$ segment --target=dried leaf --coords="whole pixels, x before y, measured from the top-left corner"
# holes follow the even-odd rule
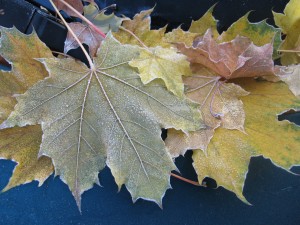
[[[64,4],[59,0],[53,0],[53,2],[59,10],[63,10],[64,11],[70,16],[78,17],[76,16],[78,15],[71,10]],[[83,5],[81,0],[63,0],[69,4],[74,8],[80,13],[83,13]]]
[[[281,72],[279,75],[279,79],[285,82],[289,87],[289,88],[295,96],[300,97],[300,65],[292,65],[290,66],[281,68]]]
[[[228,42],[234,39],[239,35],[240,36],[248,37],[253,43],[258,46],[262,46],[269,43],[273,43],[273,58],[276,59],[280,57],[277,51],[282,41],[281,38],[281,30],[270,25],[264,20],[257,23],[250,23],[248,19],[250,12],[249,12],[234,23],[226,30],[228,31],[223,32],[218,39],[219,42]]]
[[[202,128],[200,115],[196,108],[196,104],[178,99],[164,88],[155,84],[144,86],[135,70],[126,63],[139,55],[139,48],[128,45],[122,45],[114,39],[109,34],[98,53],[99,57],[94,59],[97,71],[90,70],[83,64],[70,59],[44,59],[43,61],[50,73],[50,77],[36,84],[23,95],[17,98],[18,102],[14,111],[0,127],[23,126],[30,124],[42,123],[43,137],[40,154],[52,157],[56,173],[67,183],[80,207],[81,194],[92,187],[94,183],[98,183],[98,173],[105,165],[105,161],[110,168],[120,189],[124,183],[132,196],[133,201],[142,198],[153,201],[160,205],[165,191],[170,187],[169,178],[171,170],[176,168],[171,158],[166,151],[160,136],[162,127],[186,130],[194,130]]]
[[[218,38],[219,34],[217,30],[217,25],[218,21],[216,20],[215,19],[212,14],[215,6],[214,4],[200,19],[196,21],[192,21],[191,25],[189,29],[189,32],[194,33],[196,33],[201,36],[205,34],[208,29],[210,29],[214,38]]]
[[[300,163],[300,141],[299,137],[300,131],[300,127],[287,121],[278,121],[277,115],[282,112],[291,108],[300,109],[300,101],[292,95],[287,86],[283,82],[274,83],[263,81],[256,81],[250,78],[245,78],[240,80],[236,83],[251,93],[242,99],[247,117],[245,121],[245,130],[246,134],[235,130],[217,129],[213,138],[208,147],[206,155],[202,150],[195,151],[193,155],[194,164],[200,183],[206,177],[210,177],[216,180],[219,185],[235,193],[242,201],[247,202],[242,193],[250,159],[250,157],[263,155],[266,158],[271,159],[274,164],[289,171],[292,166]]]
[[[102,41],[103,41],[103,37],[100,35],[87,25],[80,23],[75,22],[69,24],[70,28],[71,28],[78,38],[80,42],[87,44],[89,47],[89,52],[91,56],[95,56],[97,51],[100,46]],[[64,44],[64,53],[66,53],[72,49],[75,49],[79,47],[78,43],[70,32],[68,32],[67,37]]]
[[[35,58],[46,57],[52,57],[51,51],[39,40],[35,32],[29,35],[24,35],[14,28],[9,29],[5,28],[1,28],[1,45],[0,52],[12,65],[12,72],[0,72],[0,122],[3,122],[13,110],[16,103],[14,95],[23,93],[31,86],[48,75],[46,70],[41,63],[35,60]],[[22,128],[13,128],[0,130],[0,158],[15,160],[18,163],[8,184],[3,191],[8,190],[16,186],[36,180],[42,185],[45,180],[53,173],[53,167],[51,161],[48,157],[37,158],[40,144],[42,138],[42,134],[40,126],[30,126]]]
[[[300,1],[296,0],[290,0],[285,9],[284,10],[284,14],[278,13],[273,12],[275,23],[276,25],[282,29],[282,31],[286,36],[280,48],[282,50],[293,50],[297,48],[299,43],[298,41],[300,36]],[[295,64],[300,62],[300,56],[296,53],[287,52],[287,53],[283,52],[282,54],[281,61],[282,65],[286,65]]]
[[[127,20],[122,23],[122,27],[129,31],[125,31],[124,29],[121,29],[113,34],[115,38],[124,44],[131,44],[140,46],[141,45],[137,38],[139,38],[146,46],[151,47],[161,46],[162,47],[168,47],[171,45],[170,44],[163,41],[164,36],[166,29],[166,27],[161,28],[157,30],[151,30],[151,19],[150,14],[153,12],[154,8],[148,10],[142,11],[138,14],[136,14],[132,20]]]
[[[6,191],[14,187],[31,182],[35,180],[39,182],[40,187],[48,177],[52,174],[54,169],[50,158],[43,156],[38,159],[37,157],[42,137],[42,132],[40,126],[36,126],[30,126],[19,128],[10,128],[1,130],[0,135],[0,157],[3,158],[12,160],[18,163],[9,182],[2,192]]]
[[[244,132],[244,126],[245,114],[243,108],[243,103],[238,99],[242,96],[245,96],[249,94],[239,86],[232,83],[225,83],[221,81],[219,76],[216,76],[203,68],[197,68],[197,75],[186,77],[184,77],[184,84],[186,85],[186,89],[185,93],[187,97],[200,104],[199,109],[201,112],[204,124],[207,126],[203,129],[186,134],[182,132],[173,130],[168,130],[168,135],[166,140],[166,144],[172,156],[176,157],[181,154],[183,155],[188,149],[201,149],[205,151],[214,133],[215,129],[221,126],[227,129],[236,129]]]
[[[272,58],[273,49],[270,43],[260,47],[256,46],[247,38],[238,36],[233,41],[219,44],[212,38],[211,30],[208,30],[204,36],[195,40],[193,46],[194,47],[188,47],[181,43],[175,45],[183,54],[187,55],[190,62],[200,64],[210,69],[226,79],[230,79],[242,77],[254,77],[274,75],[274,64]]]
[[[34,84],[48,75],[48,74],[43,65],[35,59],[45,57],[49,58],[53,57],[51,51],[47,48],[45,44],[41,42],[35,32],[30,35],[25,35],[20,32],[15,28],[7,28],[1,27],[1,47],[0,54],[12,65],[14,76],[21,81],[25,88],[31,87]]]
[[[114,15],[114,13],[107,15],[105,14],[106,10],[99,11],[99,10],[96,4],[90,4],[84,7],[84,16],[89,20],[103,32],[106,34],[109,30],[116,31],[118,30],[123,20],[127,18],[120,18]],[[68,24],[81,42],[86,44],[89,46],[90,56],[96,56],[96,53],[101,44],[103,37],[87,24],[83,20],[83,23],[76,22]],[[79,45],[73,36],[70,32],[68,32],[64,47],[64,51],[66,54],[69,50],[78,48]]]
[[[184,43],[186,46],[191,47],[195,38],[199,36],[199,34],[190,32],[188,31],[184,31],[179,27],[175,29],[174,29],[170,32],[166,33],[163,39],[164,42],[172,44],[173,43]]]
[[[141,79],[144,84],[148,84],[150,82],[155,79],[160,78],[164,81],[167,88],[176,95],[182,98],[183,96],[184,86],[182,80],[182,75],[191,75],[190,66],[188,61],[186,60],[186,56],[179,54],[173,49],[168,49],[157,46],[159,47],[151,48],[145,50],[141,50],[139,57],[130,61],[129,65],[133,67],[137,67],[139,71]]]

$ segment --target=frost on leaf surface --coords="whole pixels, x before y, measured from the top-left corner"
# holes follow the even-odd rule
[[[245,133],[234,130],[229,130],[221,128],[217,129],[213,138],[208,147],[206,155],[202,150],[193,152],[194,167],[198,175],[198,179],[200,182],[206,177],[210,177],[216,180],[219,185],[233,192],[242,200],[247,202],[242,193],[251,156],[259,156],[261,155],[270,159],[275,165],[288,170],[294,165],[300,165],[300,141],[299,137],[300,131],[300,127],[288,121],[278,121],[277,115],[290,109],[299,110],[300,106],[300,101],[291,93],[286,84],[279,82],[276,83],[264,81],[257,81],[251,78],[244,78],[236,81],[241,87],[250,92],[250,94],[240,98],[243,102],[246,115],[245,126]]]
[[[135,69],[129,66],[128,62],[139,55],[139,48],[128,45],[122,45],[109,35],[98,52],[99,57],[94,59],[96,70],[90,70],[83,64],[70,59],[42,59],[51,76],[38,83],[17,99],[18,103],[14,111],[2,127],[23,126],[30,124],[42,124],[43,136],[40,153],[52,157],[56,173],[67,183],[75,198],[79,207],[82,193],[92,187],[94,183],[98,183],[98,172],[107,164],[111,170],[119,189],[124,183],[131,194],[134,201],[139,198],[148,199],[160,204],[166,189],[170,187],[169,178],[171,170],[175,169],[175,165],[166,150],[160,136],[162,127],[186,130],[194,130],[202,128],[200,116],[197,110],[197,105],[186,100],[180,100],[158,84],[143,85]]]
[[[174,49],[170,49],[159,47],[149,48],[146,50],[142,49],[139,58],[133,60],[129,62],[129,65],[138,68],[142,82],[146,84],[157,78],[161,78],[164,82],[168,90],[172,92],[179,97],[183,97],[184,85],[182,79],[183,74],[186,76],[191,75],[190,66],[189,62],[186,60],[186,56],[177,53]]]
[[[96,4],[90,4],[84,7],[84,16],[97,27],[106,34],[110,31],[117,31],[122,22],[126,18],[120,18],[114,15],[114,13],[107,15],[105,10],[99,10]],[[91,56],[95,56],[99,47],[104,38],[92,28],[91,29],[90,25],[83,21],[82,23],[78,22],[74,22],[69,24],[69,25],[76,35],[81,42],[87,44],[89,47],[89,51]],[[79,46],[75,39],[69,31],[65,41],[64,51],[66,54],[69,50],[78,48]]]
[[[233,40],[229,42],[225,42],[220,44],[213,38],[211,30],[208,30],[203,37],[196,38],[193,44],[193,47],[188,47],[181,43],[176,45],[179,50],[188,57],[188,60],[192,63],[196,63],[206,67],[223,77],[227,79],[232,79],[242,77],[274,76],[274,63],[272,59],[273,48],[272,44],[266,44],[260,47],[253,44],[249,38],[241,37],[237,37]]]
[[[184,77],[183,81],[185,85],[185,93],[188,98],[198,103],[199,103],[199,110],[201,113],[203,121],[205,125],[205,129],[203,129],[186,134],[183,132],[172,129],[168,130],[168,136],[166,140],[166,144],[172,156],[176,157],[181,154],[182,155],[189,149],[201,149],[205,152],[210,141],[214,134],[214,131],[220,126],[227,129],[236,129],[244,132],[244,127],[245,115],[242,102],[239,98],[248,94],[243,88],[235,84],[222,81],[220,76],[198,64],[192,64],[191,67],[194,74],[191,76]]]
[[[42,64],[34,59],[44,57],[52,57],[51,51],[39,39],[34,31],[28,35],[23,34],[15,28],[7,28],[1,27],[1,42],[0,53],[12,66],[12,71],[8,72],[4,71],[0,71],[0,122],[2,123],[14,109],[16,102],[15,95],[24,93],[30,87],[40,80],[48,76],[48,73]],[[44,156],[39,158],[37,157],[42,137],[41,127],[39,125],[35,126],[30,126],[19,128],[17,127],[0,130],[0,158],[9,159],[13,160],[18,163],[15,168],[7,186],[1,191],[6,191],[21,184],[28,183],[34,180],[38,181],[40,186],[53,172],[53,166],[50,158]]]

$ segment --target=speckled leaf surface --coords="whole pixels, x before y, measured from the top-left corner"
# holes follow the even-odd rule
[[[166,140],[166,144],[172,156],[175,157],[182,155],[189,149],[201,149],[205,152],[210,141],[214,134],[214,130],[221,126],[227,129],[236,129],[244,132],[244,127],[245,115],[242,102],[239,97],[248,95],[249,93],[239,86],[235,84],[221,81],[219,76],[204,68],[194,64],[192,66],[194,74],[183,79],[185,86],[185,93],[188,98],[198,103],[199,103],[199,110],[202,116],[205,127],[206,128],[186,134],[180,131],[172,129],[168,131],[168,135]]]
[[[218,38],[219,34],[217,30],[217,25],[218,21],[213,17],[213,10],[215,6],[214,4],[199,20],[194,21],[193,20],[189,29],[189,32],[194,33],[196,33],[201,36],[205,34],[208,29],[210,29],[212,32],[212,36],[213,34],[214,38]]]
[[[208,30],[203,37],[200,37],[195,40],[192,47],[189,47],[182,43],[175,44],[180,51],[180,52],[187,56],[190,62],[199,64],[211,70],[226,79],[232,79],[242,77],[274,76],[274,63],[272,59],[273,48],[271,43],[261,46],[261,47],[254,45],[250,39],[245,37],[237,37],[232,41],[219,44],[213,37],[211,30]]]
[[[92,187],[94,183],[98,183],[98,172],[107,164],[111,170],[119,189],[124,183],[134,199],[142,198],[154,201],[160,205],[165,191],[170,187],[169,178],[171,170],[175,169],[175,165],[166,150],[160,136],[162,127],[186,130],[196,130],[202,127],[197,105],[187,100],[180,100],[165,89],[156,84],[143,85],[134,69],[128,65],[128,61],[138,56],[140,48],[128,45],[122,45],[109,35],[103,43],[98,53],[99,57],[94,59],[97,71],[91,71],[83,64],[70,59],[44,59],[43,62],[50,73],[50,77],[38,83],[17,99],[18,103],[15,110],[1,127],[22,126],[29,124],[42,123],[43,137],[40,154],[52,157],[56,173],[67,183],[80,207],[81,194]]]
[[[258,46],[262,46],[269,43],[273,43],[273,58],[276,59],[280,57],[277,51],[282,41],[281,38],[281,30],[270,25],[265,20],[255,23],[249,22],[248,17],[250,13],[248,13],[242,17],[230,26],[226,31],[222,33],[218,39],[219,42],[226,42],[230,41],[234,39],[238,36],[242,36],[250,38],[253,43]]]
[[[107,15],[105,10],[99,11],[97,5],[92,3],[84,7],[84,16],[104,33],[106,34],[110,31],[117,31],[121,24],[126,18],[121,18],[116,16],[112,13]],[[92,28],[84,22],[82,23],[78,22],[74,22],[69,24],[69,25],[80,41],[82,43],[86,43],[89,47],[89,51],[91,56],[96,56],[97,51],[101,44],[104,38]],[[78,48],[80,46],[70,32],[68,32],[65,42],[64,51],[66,54],[69,50]]]
[[[115,38],[124,44],[132,44],[136,45],[141,46],[141,43],[137,39],[141,40],[146,46],[151,47],[161,46],[162,47],[170,47],[170,43],[164,42],[164,38],[166,27],[161,28],[157,30],[151,29],[151,18],[150,16],[154,9],[154,8],[142,11],[138,14],[136,14],[132,20],[126,20],[122,22],[122,27],[129,31],[125,31],[121,29],[113,34]]]
[[[288,170],[294,165],[300,165],[300,139],[299,141],[300,127],[287,121],[278,121],[277,115],[290,109],[300,110],[300,101],[291,93],[286,84],[282,82],[275,83],[264,81],[256,81],[249,78],[247,79],[241,79],[237,82],[240,86],[251,93],[242,98],[246,115],[245,126],[245,130],[246,134],[235,130],[228,130],[221,128],[217,129],[213,138],[208,147],[206,155],[202,150],[195,151],[193,155],[194,165],[196,171],[200,182],[206,177],[210,177],[216,180],[218,184],[233,192],[242,200],[246,202],[242,192],[248,169],[250,157],[261,155],[272,160],[275,165]]]
[[[177,53],[176,49],[169,49],[163,48],[158,46],[154,48],[142,49],[140,54],[138,58],[131,60],[129,63],[130,66],[138,68],[142,82],[146,84],[150,82],[155,79],[159,78],[163,80],[168,90],[180,97],[183,97],[184,85],[182,80],[182,76],[186,76],[191,75],[190,65],[185,56],[181,54]]]
[[[9,29],[5,28],[1,28],[1,43],[0,52],[12,65],[12,71],[8,72],[0,71],[0,121],[3,122],[13,110],[16,102],[14,95],[24,93],[30,86],[49,75],[41,63],[35,60],[35,58],[44,57],[52,57],[51,51],[39,40],[35,32],[29,35],[24,35],[14,28]],[[8,190],[16,186],[36,180],[42,185],[45,180],[53,173],[53,167],[50,159],[44,156],[38,159],[38,153],[40,144],[42,137],[42,132],[40,126],[29,126],[24,128],[13,128],[0,130],[0,158],[13,160],[18,164],[15,169],[11,178],[8,184],[3,191]]]
[[[281,69],[281,73],[278,75],[279,79],[285,82],[289,87],[289,88],[295,96],[300,97],[300,66],[298,63],[297,65],[293,65],[286,67],[279,68]]]

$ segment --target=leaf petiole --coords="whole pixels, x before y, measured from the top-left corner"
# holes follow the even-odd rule
[[[202,186],[197,182],[193,181],[183,177],[173,173],[171,173],[171,177],[172,176],[183,181],[196,186]]]
[[[101,30],[85,17],[69,4],[63,0],[58,0],[62,3],[75,13],[78,17],[84,21],[93,29],[104,38],[107,36],[101,31]]]
[[[52,5],[54,8],[56,12],[64,24],[67,28],[68,30],[74,38],[82,50],[86,57],[89,63],[90,69],[93,71],[97,70],[96,69],[94,64],[91,58],[86,50],[76,35],[65,20],[55,5],[52,0],[49,0]],[[62,2],[63,4],[63,0],[59,0]]]

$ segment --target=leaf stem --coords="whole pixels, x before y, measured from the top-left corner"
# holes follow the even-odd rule
[[[176,174],[172,173],[171,172],[171,176],[172,176],[183,181],[196,186],[201,186],[199,183],[188,179],[180,176]]]
[[[135,34],[131,31],[121,26],[119,28],[124,31],[128,33],[134,37],[140,44],[141,46],[148,50],[148,48]]]
[[[277,50],[278,52],[282,52],[293,53],[300,53],[300,50]]]
[[[84,21],[93,29],[104,38],[107,36],[95,25],[80,13],[68,3],[63,0],[58,0],[62,3],[75,13],[78,17]]]
[[[89,63],[90,69],[94,71],[96,70],[95,67],[95,66],[91,58],[86,50],[76,35],[65,20],[55,5],[52,0],[49,0],[58,15],[63,22],[65,26],[66,26],[68,30],[74,38],[79,45],[86,57]],[[63,2],[63,0],[61,0],[59,1]]]

